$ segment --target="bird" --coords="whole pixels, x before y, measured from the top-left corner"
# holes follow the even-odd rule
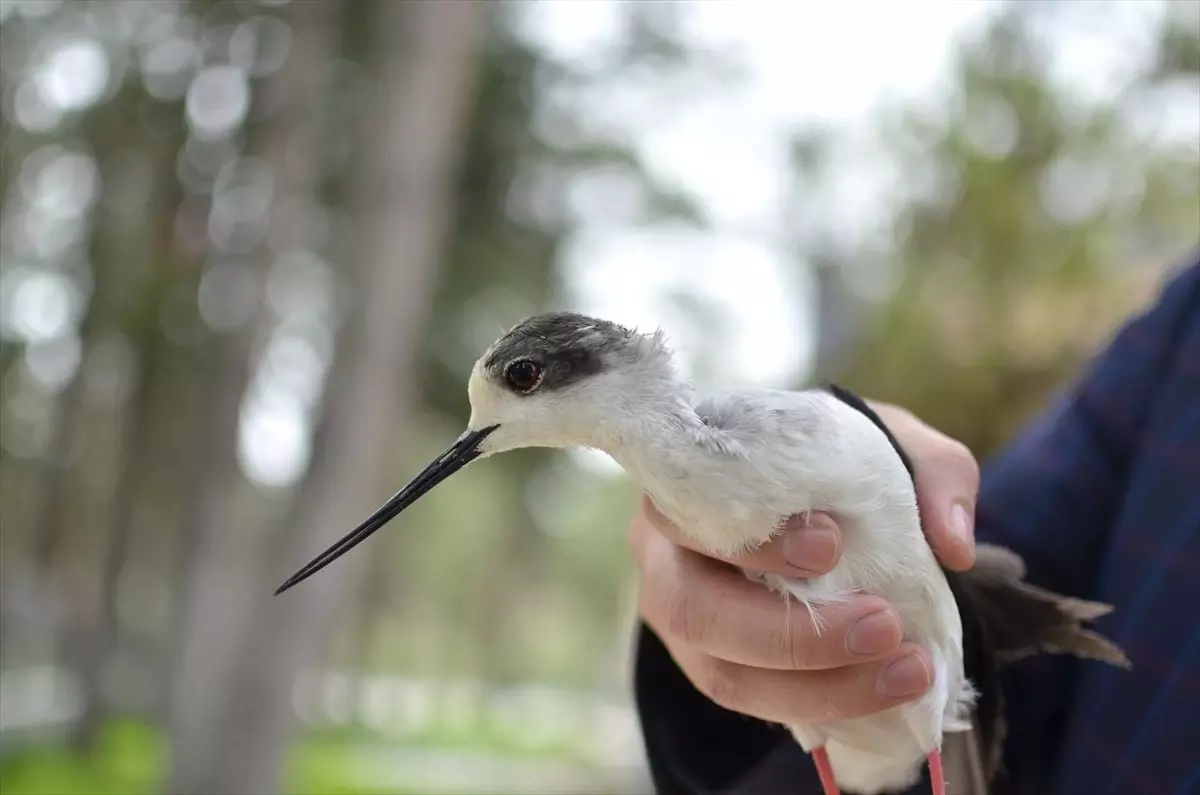
[[[471,411],[466,430],[441,454],[364,521],[286,580],[275,592],[281,594],[344,555],[454,473],[476,460],[519,448],[589,448],[607,453],[635,480],[657,508],[700,547],[721,558],[747,552],[775,537],[789,517],[823,512],[836,516],[844,536],[841,559],[828,574],[809,578],[742,572],[749,578],[806,608],[818,633],[822,608],[863,592],[887,598],[898,612],[904,638],[929,651],[933,684],[921,698],[868,716],[786,727],[813,762],[825,794],[882,795],[912,787],[928,767],[933,795],[945,795],[943,738],[979,727],[979,770],[987,783],[997,774],[1004,712],[993,680],[1006,663],[1036,652],[1065,653],[1129,668],[1129,659],[1114,643],[1083,625],[1111,611],[1112,606],[1053,593],[1024,582],[1024,561],[1006,548],[979,544],[975,567],[962,574],[939,565],[922,531],[911,459],[868,403],[835,383],[804,389],[729,389],[702,396],[680,370],[662,329],[648,332],[577,312],[551,311],[525,318],[493,342],[472,366],[467,388]]]

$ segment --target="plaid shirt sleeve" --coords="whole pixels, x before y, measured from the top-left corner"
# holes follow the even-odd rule
[[[985,465],[977,516],[977,537],[1012,548],[1026,560],[1031,581],[1058,591],[1118,604],[1117,621],[1137,590],[1114,593],[1109,575],[1118,534],[1126,544],[1149,543],[1146,534],[1127,533],[1129,521],[1161,521],[1153,531],[1190,538],[1193,550],[1200,541],[1200,480],[1177,462],[1200,462],[1200,262],[1175,274],[1153,307],[1126,323],[1077,384],[1002,454]],[[720,709],[692,688],[651,630],[641,626],[634,687],[652,776],[662,795],[821,793],[810,760],[782,729]],[[1038,795],[1093,792],[1102,782],[1113,795],[1142,791],[1174,795],[1200,791],[1200,734],[1188,741],[1168,722],[1166,738],[1149,745],[1170,772],[1155,779],[1137,778],[1136,761],[1126,761],[1121,771],[1102,770],[1086,749],[1115,749],[1119,741],[1094,738],[1094,720],[1081,725],[1072,703],[1089,687],[1119,689],[1121,672],[1076,660],[1041,656],[1014,666],[1003,683],[1009,725],[1002,792]],[[1191,695],[1191,718],[1200,712],[1195,678],[1185,676],[1189,658],[1164,649],[1157,658],[1160,684]],[[1100,629],[1121,644],[1139,665],[1138,643],[1156,645],[1153,631],[1145,641],[1115,633],[1102,621]],[[1116,727],[1126,726],[1139,704],[1115,703],[1105,715]],[[1145,571],[1127,566],[1126,576],[1138,584],[1146,582]],[[1135,484],[1148,477],[1155,484],[1148,494],[1130,491]],[[1194,775],[1193,790],[1166,788],[1183,781]],[[1146,624],[1133,615],[1130,636]],[[1131,692],[1117,701],[1154,697]],[[927,778],[910,791],[927,794]],[[1192,620],[1192,632],[1200,642],[1200,622]],[[1200,569],[1188,582],[1200,582]]]

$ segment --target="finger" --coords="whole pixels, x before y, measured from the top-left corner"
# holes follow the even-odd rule
[[[879,658],[893,652],[901,642],[900,622],[894,609],[881,597],[863,595],[820,608],[816,620],[808,608],[792,599],[786,600],[736,571],[699,554],[674,545],[659,535],[645,539],[637,556],[644,575],[638,602],[642,619],[662,637],[698,653],[749,666],[789,670],[809,670],[839,667]]]
[[[771,539],[757,547],[740,554],[717,558],[732,565],[752,571],[804,578],[820,576],[832,570],[840,558],[842,546],[842,536],[833,518],[823,513],[812,513],[808,518],[797,516],[789,518]],[[676,544],[706,555],[713,557],[666,517],[659,512],[648,495],[642,495],[641,512],[658,532]]]
[[[920,697],[931,686],[933,669],[928,653],[913,644],[906,644],[884,660],[828,670],[810,671],[785,671],[753,668],[702,655],[693,649],[663,642],[693,686],[716,704],[732,711],[777,723],[817,725],[866,716]]]
[[[975,506],[980,480],[979,464],[966,446],[926,424],[909,412],[896,406],[872,403],[874,407],[913,460],[915,472],[915,485],[923,527],[931,547],[942,564],[953,570],[967,570],[973,565],[975,556],[974,525]]]
[[[978,465],[974,457],[965,446],[946,437],[945,443],[929,450],[917,472],[916,483],[919,510],[922,517],[922,525],[930,544],[939,560],[950,569],[961,571],[971,568],[975,559],[974,527],[975,507],[980,477]]]

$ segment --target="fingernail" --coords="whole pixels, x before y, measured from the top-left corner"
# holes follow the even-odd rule
[[[838,552],[839,535],[834,522],[826,516],[815,517],[811,526],[802,526],[788,531],[783,540],[783,554],[786,561],[796,568],[811,572],[824,572],[832,567]]]
[[[952,508],[951,521],[951,528],[968,549],[973,547],[972,521],[971,516],[966,506],[960,503],[956,503]]]
[[[890,664],[884,671],[879,681],[879,691],[885,698],[894,699],[914,696],[925,691],[931,683],[931,675],[920,654],[912,653]]]
[[[846,639],[847,647],[851,653],[862,655],[873,655],[884,654],[896,648],[901,640],[899,624],[892,612],[886,609],[875,612],[859,619],[851,628]]]

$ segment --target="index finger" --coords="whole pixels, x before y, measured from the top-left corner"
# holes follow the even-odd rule
[[[980,484],[980,469],[975,457],[966,446],[926,424],[907,410],[886,404],[872,403],[873,407],[903,445],[913,461],[916,472],[915,484],[922,527],[933,550],[941,563],[952,570],[963,571],[974,565],[974,522],[975,506]]]
[[[836,668],[878,658],[893,651],[902,640],[899,619],[884,598],[863,594],[820,607],[819,617],[803,605],[753,582],[715,560],[677,546],[648,528],[637,536],[632,547],[644,574],[639,600],[639,610],[645,622],[666,640],[716,658],[760,668],[810,670]]]

